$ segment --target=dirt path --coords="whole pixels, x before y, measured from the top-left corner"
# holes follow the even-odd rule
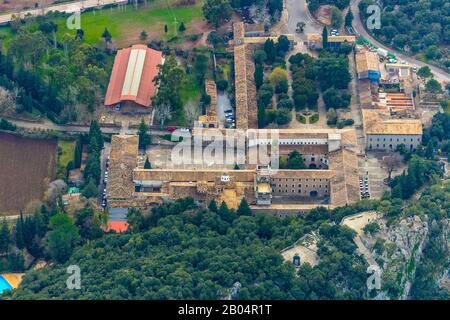
[[[300,257],[300,264],[309,263],[312,267],[318,264],[319,258],[317,254],[317,235],[313,233],[305,235],[296,241],[293,245],[286,248],[281,251],[281,253],[285,261],[292,263],[293,262],[293,258],[297,253]]]
[[[365,212],[360,214],[349,216],[342,220],[341,225],[344,225],[352,229],[358,233],[354,239],[354,241],[360,253],[361,253],[369,264],[370,265],[379,266],[373,257],[371,252],[366,248],[362,242],[361,237],[363,233],[363,228],[369,223],[379,218],[380,214],[374,211]]]
[[[297,254],[299,255],[301,260],[301,264],[308,263],[312,266],[313,266],[317,265],[318,261],[318,257],[316,252],[317,248],[315,246],[311,248],[306,247],[301,245],[297,245],[286,251],[282,252],[282,255],[285,261],[290,262],[292,263],[294,255]]]

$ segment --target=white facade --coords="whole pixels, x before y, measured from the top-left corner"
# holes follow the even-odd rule
[[[398,145],[404,144],[407,150],[411,150],[416,149],[418,145],[420,145],[422,141],[422,135],[410,135],[388,134],[366,134],[366,150],[395,150]]]

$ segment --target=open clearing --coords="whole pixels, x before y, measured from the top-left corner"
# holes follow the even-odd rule
[[[81,27],[84,32],[84,39],[87,43],[95,45],[103,41],[101,36],[106,26],[112,36],[112,40],[116,47],[125,47],[132,43],[138,42],[141,31],[146,30],[149,39],[154,38],[162,38],[166,40],[174,36],[176,31],[180,23],[183,21],[187,29],[186,34],[190,34],[190,23],[194,20],[202,20],[202,0],[197,0],[197,4],[184,6],[175,6],[176,2],[175,0],[164,1],[160,0],[156,0],[146,5],[144,4],[137,7],[133,5],[129,5],[85,12],[81,16]],[[66,33],[70,33],[75,35],[75,30],[68,30],[66,24],[66,19],[57,19],[58,29]],[[168,25],[168,32],[164,33],[164,25]],[[176,18],[177,23],[175,29],[174,18]]]
[[[319,258],[317,254],[317,239],[315,235],[309,234],[303,238],[299,241],[297,241],[294,245],[283,250],[281,254],[286,262],[292,263],[294,255],[297,254],[300,256],[300,264],[309,263],[312,267],[318,264]]]
[[[82,13],[80,19],[81,28],[84,32],[84,41],[92,45],[103,44],[102,34],[106,26],[112,37],[112,41],[114,46],[119,48],[128,46],[135,43],[145,41],[139,39],[141,33],[144,29],[148,35],[147,41],[150,39],[159,39],[168,40],[179,33],[178,28],[181,22],[185,23],[186,30],[184,34],[188,35],[202,32],[202,28],[207,28],[206,24],[202,23],[203,17],[202,10],[203,0],[197,0],[195,4],[189,5],[183,5],[179,4],[179,0],[154,0],[146,4],[118,6],[107,8],[90,10]],[[75,36],[76,30],[67,28],[67,18],[60,17],[53,20],[58,26],[57,37],[60,42],[65,34],[69,34]],[[0,27],[0,38],[4,38],[7,42],[12,36],[10,27]],[[166,24],[168,28],[168,33],[163,32]],[[199,29],[199,25],[204,26]]]
[[[56,140],[47,140],[24,138],[0,132],[0,213],[16,214],[19,210],[24,209],[32,202],[41,200],[48,184],[55,177],[56,157]]]

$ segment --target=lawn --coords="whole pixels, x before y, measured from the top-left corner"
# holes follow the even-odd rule
[[[180,94],[183,104],[186,104],[189,100],[193,100],[193,101],[198,103],[199,102],[201,97],[202,89],[197,80],[193,74],[187,74],[185,82],[182,87]]]
[[[319,114],[315,114],[310,117],[309,118],[309,123],[312,124],[316,123],[319,119]]]
[[[150,38],[156,38],[167,40],[173,37],[176,33],[181,22],[185,24],[187,34],[193,33],[190,29],[192,21],[200,22],[203,18],[202,10],[203,0],[197,0],[197,4],[184,6],[174,6],[179,0],[154,0],[147,5],[143,4],[136,7],[132,4],[120,7],[114,7],[97,10],[91,10],[81,14],[80,23],[84,33],[84,41],[90,44],[95,45],[104,42],[101,36],[106,26],[112,36],[112,41],[116,47],[126,47],[133,43],[138,42],[141,31],[145,30]],[[58,26],[57,37],[60,42],[64,34],[70,34],[75,35],[76,31],[67,28],[66,23],[68,19],[62,17],[53,19]],[[9,26],[0,27],[0,37],[6,45],[13,35]],[[168,25],[168,32],[164,33],[164,25]],[[177,24],[174,23],[176,17]]]
[[[10,39],[11,39],[13,35],[11,30],[9,27],[5,27],[4,26],[0,27],[0,44],[4,47],[8,48],[8,43]]]
[[[302,115],[299,113],[297,113],[296,116],[297,121],[303,124],[306,124],[306,118]]]
[[[67,171],[67,166],[69,162],[74,160],[75,146],[75,141],[59,140],[58,143],[58,150],[57,173],[57,177],[63,179],[66,177]]]
[[[128,5],[121,8],[117,7],[100,10],[94,10],[81,14],[81,27],[84,32],[84,40],[90,44],[97,44],[103,41],[101,36],[106,26],[112,36],[113,42],[120,47],[125,46],[139,39],[140,32],[145,30],[150,37],[155,36],[166,40],[174,36],[179,24],[183,21],[187,29],[185,33],[189,33],[190,23],[194,20],[200,20],[203,18],[202,13],[202,1],[200,0],[195,4],[190,6],[174,7],[175,0],[169,0],[169,8],[167,2],[162,0],[155,0],[146,6],[144,5],[137,8],[133,5]],[[75,30],[71,30],[67,29],[65,19],[59,18],[56,22],[58,25],[58,30],[75,34]],[[164,33],[164,25],[168,25],[168,32]],[[175,29],[174,18],[176,18],[177,24]]]

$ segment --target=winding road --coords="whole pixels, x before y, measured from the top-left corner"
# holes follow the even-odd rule
[[[286,33],[295,34],[298,42],[299,43],[303,42],[306,34],[311,33],[322,33],[323,25],[314,19],[307,8],[306,0],[285,0],[285,9],[286,13],[282,16],[284,26],[282,31]],[[360,18],[360,14],[358,5],[362,0],[351,0],[350,6],[354,16],[353,27],[356,32],[366,38],[374,44],[379,47],[389,51],[396,55],[400,60],[404,60],[412,65],[417,65],[418,67],[429,66],[437,79],[444,82],[450,82],[450,74],[444,70],[435,66],[422,62],[384,45],[378,41],[371,35],[366,30]],[[306,24],[303,33],[296,33],[296,24],[301,21]]]
[[[311,33],[322,33],[323,26],[314,19],[311,16],[307,7],[306,0],[285,0],[285,8],[287,12],[287,18],[285,22],[285,32],[296,35],[296,37],[303,40],[306,34]],[[298,22],[305,22],[304,33],[296,33],[296,26]]]
[[[435,66],[422,62],[384,45],[379,42],[368,33],[364,27],[363,22],[360,18],[360,12],[358,6],[361,0],[352,0],[350,6],[354,17],[352,25],[355,31],[369,40],[374,44],[379,47],[389,51],[396,55],[400,60],[404,60],[412,65],[416,65],[420,67],[425,66],[429,66],[432,71],[437,79],[441,81],[448,82],[450,81],[450,74],[444,70]]]

